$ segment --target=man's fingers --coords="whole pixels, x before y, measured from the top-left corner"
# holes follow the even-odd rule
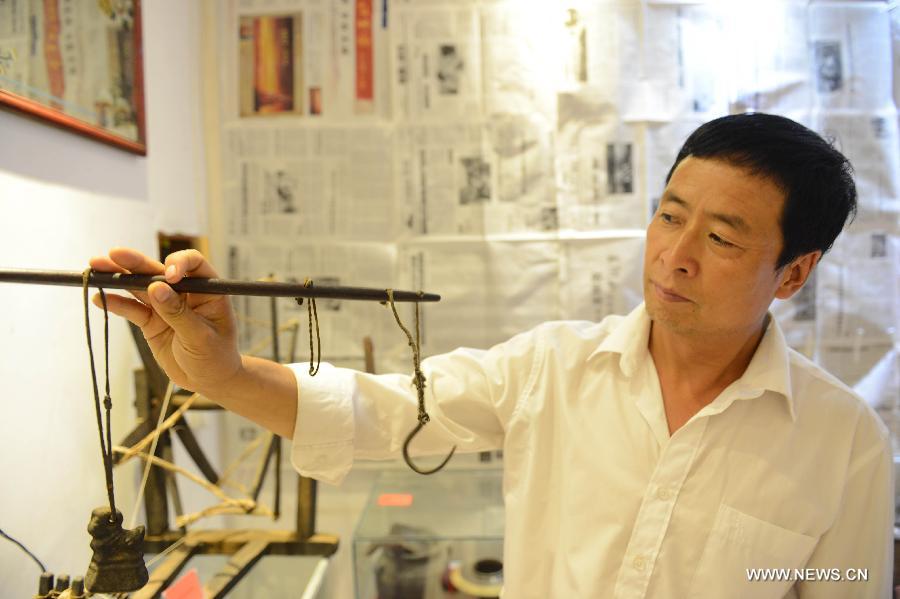
[[[128,271],[110,258],[106,256],[95,256],[90,259],[89,264],[92,269],[99,272],[128,273]]]
[[[218,275],[212,266],[199,251],[192,249],[174,252],[166,257],[166,267],[165,274],[167,282],[171,283],[175,283],[179,281],[185,276],[189,276],[209,278],[218,278]]]
[[[128,248],[117,247],[110,250],[109,255],[110,259],[116,264],[132,273],[139,274],[158,275],[163,274],[164,268],[162,264],[135,250]]]
[[[105,256],[95,256],[90,259],[89,264],[92,269],[99,272],[109,272],[116,273],[131,274],[130,271],[120,265],[109,257]],[[130,294],[144,304],[149,304],[149,299],[144,291],[128,290]]]
[[[139,327],[143,328],[149,323],[152,317],[152,310],[147,306],[136,300],[113,294],[105,293],[107,308],[109,312],[125,318]],[[102,309],[103,304],[99,293],[95,293],[91,299],[93,304]]]

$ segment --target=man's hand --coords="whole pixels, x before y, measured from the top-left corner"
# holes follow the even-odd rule
[[[96,271],[156,275],[165,275],[166,282],[153,282],[145,292],[131,292],[135,299],[106,293],[108,309],[140,327],[157,361],[173,382],[181,387],[211,396],[220,392],[242,370],[242,360],[237,348],[235,319],[228,295],[178,294],[166,283],[177,283],[184,277],[218,278],[216,271],[197,250],[178,251],[168,256],[164,265],[134,250],[123,248],[113,248],[107,257],[95,257],[90,260],[90,267]],[[96,306],[103,306],[98,292],[91,299]]]

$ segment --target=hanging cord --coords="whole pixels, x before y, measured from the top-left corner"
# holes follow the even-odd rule
[[[308,312],[309,330],[310,355],[309,366],[309,375],[314,376],[318,373],[321,361],[321,342],[315,298],[310,297],[307,303]],[[304,282],[304,287],[309,288],[313,286],[313,280],[307,277]],[[313,325],[315,325],[316,350],[314,352],[313,337]],[[300,305],[302,305],[304,298],[298,297],[294,299]],[[315,367],[312,365],[315,361]]]
[[[415,340],[407,328],[402,323],[395,306],[392,289],[387,289],[388,302],[398,325],[407,337],[409,345],[412,349],[414,372],[413,382],[417,392],[418,406],[418,424],[409,434],[403,444],[403,457],[408,466],[417,473],[425,475],[432,474],[442,469],[454,455],[456,447],[454,446],[444,460],[436,467],[430,470],[422,470],[415,465],[409,455],[409,447],[412,440],[430,420],[425,407],[424,391],[426,382],[425,377],[420,368],[420,316],[419,303],[415,301]],[[423,292],[419,292],[420,298]]]
[[[13,543],[21,548],[31,559],[35,561],[41,570],[41,572],[46,572],[47,570],[43,563],[22,543],[9,535],[0,528],[0,535]]]
[[[163,425],[171,398],[174,391],[174,383],[170,380],[167,387],[160,411],[157,425],[154,431],[153,438],[149,451],[149,455],[155,455],[157,444],[163,429]],[[148,460],[145,465],[141,481],[132,512],[128,527],[130,529],[135,526],[141,500],[142,500],[152,465],[152,462]]]
[[[117,511],[115,505],[113,475],[112,477],[111,430],[110,422],[112,403],[110,395],[109,370],[109,322],[106,298],[103,289],[99,288],[100,295],[104,313],[104,350],[106,379],[105,384],[105,394],[103,403],[106,415],[106,438],[104,442],[104,435],[103,424],[91,336],[89,313],[89,281],[92,269],[88,268],[83,271],[83,292],[86,336],[89,355],[98,430],[100,438],[101,452],[104,465],[107,492],[111,511],[110,515],[111,521],[115,522]]]

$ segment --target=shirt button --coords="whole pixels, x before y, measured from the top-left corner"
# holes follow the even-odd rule
[[[644,556],[636,556],[633,560],[632,564],[634,568],[638,571],[643,572],[646,568],[647,562]]]
[[[657,498],[664,501],[670,500],[674,495],[673,490],[667,487],[660,487],[657,491]]]

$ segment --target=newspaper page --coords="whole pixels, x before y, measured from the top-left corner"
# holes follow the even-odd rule
[[[612,2],[608,3],[587,3],[586,12],[587,84],[600,102],[616,105],[621,111],[626,112],[635,93],[635,69],[642,73],[641,50],[641,4],[636,2]]]
[[[560,287],[561,291],[561,313],[563,319],[600,321],[609,314],[626,314],[643,301],[642,273],[643,269],[644,236],[641,232],[629,234],[613,232],[606,235],[561,241]]]
[[[896,110],[878,112],[836,111],[813,114],[812,127],[836,146],[850,161],[854,168],[854,177],[857,188],[860,213],[865,216],[887,218],[896,222],[900,213],[900,135]]]
[[[397,231],[393,195],[393,133],[389,128],[369,126],[310,126],[281,124],[248,126],[238,123],[225,130],[228,153],[225,188],[229,213],[228,231],[233,235],[267,238],[278,235],[292,240],[300,235],[375,240],[391,240]]]
[[[416,4],[401,5],[390,15],[393,21],[391,50],[392,62],[391,84],[394,101],[394,118],[405,120],[428,120],[445,122],[450,119],[478,118],[482,113],[482,83],[478,14],[475,6],[467,3],[437,7],[427,6],[421,8]]]
[[[644,120],[663,122],[679,119],[705,119],[727,114],[730,94],[728,79],[721,74],[728,72],[728,55],[723,52],[711,52],[710,48],[727,48],[724,20],[720,11],[709,5],[696,5],[648,4],[645,13],[645,76],[651,83],[647,89],[652,93],[653,104],[647,102],[648,117]]]
[[[486,137],[489,162],[494,166],[495,174],[493,179],[496,192],[491,201],[485,204],[485,233],[490,234],[501,234],[517,232],[550,232],[558,229],[558,212],[554,176],[553,129],[543,118],[511,113],[493,114],[486,126]]]
[[[509,113],[527,114],[535,120],[540,119],[547,124],[552,123],[555,111],[555,90],[587,81],[586,62],[585,15],[568,3],[532,3],[524,7],[522,2],[507,1],[483,5],[481,11],[481,24],[484,91],[484,111],[486,115]]]
[[[386,0],[241,0],[237,3],[233,0],[221,10],[220,25],[226,33],[220,41],[221,52],[233,60],[223,61],[221,89],[224,111],[227,119],[280,116],[303,117],[307,119],[387,118],[390,114],[388,64],[389,41]]]
[[[603,101],[602,96],[591,92],[559,94],[556,151],[556,170],[560,228],[564,230],[594,230],[608,228],[642,228],[647,224],[649,209],[645,200],[641,163],[643,156],[643,146],[639,128],[622,122],[613,106]]]
[[[485,129],[480,123],[466,124],[455,125],[411,126],[397,128],[398,190],[401,194],[402,223],[408,235],[475,235],[485,233],[485,206],[495,198],[497,167],[491,160]]]
[[[829,110],[844,109],[878,111],[893,108],[890,21],[888,3],[873,1],[857,2],[812,2],[809,7],[809,42],[812,54],[812,66],[811,79],[816,107]]]

